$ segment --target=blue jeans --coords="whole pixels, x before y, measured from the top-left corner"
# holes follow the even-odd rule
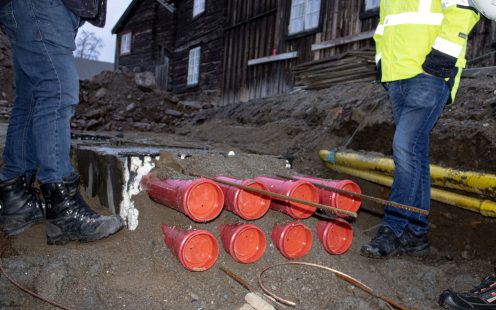
[[[441,78],[425,74],[420,74],[412,78],[389,83],[389,94],[393,110],[393,116],[396,126],[393,142],[393,157],[395,165],[394,179],[389,198],[392,201],[423,209],[430,210],[430,180],[429,157],[429,139],[430,133],[437,121],[450,95],[448,84]],[[429,226],[427,216],[388,206],[385,208],[384,225],[390,227],[399,238],[407,228],[416,235],[427,234]]]
[[[0,173],[0,180],[8,180],[24,174],[29,175],[36,171],[38,180],[43,183],[59,182],[74,172],[70,160],[70,122],[79,99],[79,82],[73,55],[75,48],[74,41],[79,24],[79,19],[63,5],[62,0],[13,0],[0,8],[0,22],[12,45],[16,88],[16,95],[9,123],[5,148],[3,153],[4,165]]]

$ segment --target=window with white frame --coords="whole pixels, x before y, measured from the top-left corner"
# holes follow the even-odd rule
[[[289,28],[289,35],[294,34],[317,28],[319,25],[320,14],[321,0],[292,0],[290,21]]]
[[[120,54],[121,55],[131,54],[131,48],[132,34],[133,33],[129,32],[121,35]]]
[[[364,0],[364,10],[366,11],[375,10],[379,8],[380,6],[380,0]]]
[[[199,75],[200,61],[201,47],[198,47],[191,49],[189,53],[188,75],[187,84],[189,86],[193,86],[198,84],[199,82]]]
[[[199,15],[205,11],[205,0],[194,0],[193,17]]]

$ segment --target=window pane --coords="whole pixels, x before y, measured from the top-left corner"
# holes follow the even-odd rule
[[[130,53],[131,49],[131,40],[132,34],[130,33],[126,33],[121,36],[121,43],[120,50],[120,54],[126,54]]]
[[[289,28],[289,33],[291,34],[303,31],[304,29],[305,4],[305,0],[293,0],[291,10],[291,14]]]
[[[199,15],[200,14],[205,11],[205,0],[194,0],[193,16]]]
[[[191,49],[189,54],[188,73],[188,80],[187,84],[189,85],[193,85],[198,84],[199,78],[199,73],[201,48],[197,47],[192,49]]]
[[[292,2],[290,23],[289,28],[289,34],[293,34],[318,27],[320,18],[320,14],[321,0],[293,0]]]
[[[320,0],[309,0],[308,5],[308,13],[320,12]]]
[[[320,11],[320,0],[308,0],[307,5],[306,15],[305,22],[305,28],[306,30],[311,29],[318,27],[319,23]]]
[[[293,6],[292,10],[293,12],[293,17],[296,18],[304,16],[305,12],[305,4],[303,3],[304,4],[300,4]]]
[[[365,10],[370,10],[372,9],[379,8],[380,4],[380,0],[364,0],[365,2]]]
[[[314,14],[307,15],[306,23],[305,25],[305,29],[312,29],[318,27],[319,23],[319,13],[312,13]]]

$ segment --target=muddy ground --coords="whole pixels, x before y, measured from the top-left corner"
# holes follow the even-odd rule
[[[112,106],[112,111],[99,112],[97,120],[103,124],[93,128],[103,134],[137,142],[194,145],[210,147],[224,154],[233,149],[237,156],[210,155],[194,156],[179,162],[192,174],[227,174],[240,177],[287,172],[307,174],[329,178],[349,178],[329,172],[318,158],[318,150],[336,147],[390,154],[393,127],[388,97],[380,85],[364,82],[335,86],[321,91],[297,91],[288,95],[218,108],[176,102],[167,94],[147,91],[139,101],[127,93],[122,95],[119,108]],[[166,223],[184,227],[207,228],[219,238],[219,224],[241,222],[234,214],[225,211],[215,220],[206,224],[193,223],[182,214],[151,201],[144,192],[134,198],[140,213],[140,224],[136,231],[123,230],[116,235],[97,243],[74,243],[64,246],[47,246],[43,225],[35,226],[20,236],[12,238],[0,237],[3,264],[6,271],[25,287],[73,309],[238,309],[243,303],[244,289],[221,272],[218,267],[223,266],[237,273],[255,286],[258,273],[267,266],[286,261],[269,240],[266,253],[258,263],[246,265],[237,263],[222,250],[216,265],[206,272],[196,273],[185,271],[164,244],[159,224]],[[430,238],[433,251],[425,258],[400,257],[383,260],[373,260],[359,256],[359,248],[373,236],[381,219],[381,206],[365,202],[357,220],[353,222],[354,240],[350,250],[343,255],[328,255],[315,237],[316,217],[302,221],[313,229],[314,243],[310,252],[302,261],[317,263],[332,267],[358,278],[379,293],[393,298],[411,309],[437,309],[436,300],[442,290],[449,287],[461,290],[470,288],[496,265],[495,220],[439,203],[432,203]],[[490,74],[463,80],[456,105],[448,107],[433,132],[431,142],[431,157],[433,163],[456,168],[496,173],[496,78]],[[297,309],[388,309],[384,304],[330,274],[305,267],[279,267],[265,276],[267,286],[283,297],[297,302]],[[81,93],[87,97],[78,109],[79,115],[72,124],[77,131],[86,129],[94,100],[111,100],[116,93],[107,79],[83,88]],[[48,305],[18,290],[1,275],[0,280],[0,309],[50,309]],[[128,115],[140,115],[147,102],[163,102],[171,115],[166,115],[163,109],[152,110],[155,121],[148,118],[149,128],[134,123],[148,123],[142,119],[129,119]],[[262,228],[268,238],[273,224],[291,220],[288,216],[270,210],[264,218],[253,222]],[[386,198],[389,189],[356,179],[365,194]],[[134,108],[113,120],[115,127],[105,128],[109,116],[124,110],[131,102],[137,102]],[[91,205],[101,212],[106,212],[95,199],[90,199]],[[293,169],[288,171],[282,158],[290,159]],[[97,99],[95,95],[103,86],[108,92]]]
[[[82,309],[238,309],[242,304],[245,290],[222,273],[217,267],[223,266],[237,273],[254,285],[258,274],[262,269],[273,264],[286,261],[269,240],[266,253],[258,263],[244,265],[235,262],[222,250],[216,265],[209,271],[198,273],[186,272],[172,254],[164,246],[160,229],[161,223],[208,229],[220,240],[218,230],[219,224],[242,222],[234,214],[225,211],[215,220],[207,224],[195,224],[182,214],[150,201],[144,192],[136,197],[135,202],[140,212],[140,224],[136,231],[121,231],[117,235],[96,243],[74,243],[64,246],[46,246],[43,225],[34,227],[19,237],[1,240],[4,266],[8,273],[25,286],[70,308]],[[315,226],[317,217],[302,221],[312,228],[315,240],[310,253],[302,261],[322,264],[350,274],[364,282],[381,294],[389,296],[414,309],[436,309],[435,300],[444,287],[466,288],[477,281],[480,274],[488,271],[495,262],[494,251],[482,248],[477,241],[482,236],[491,236],[493,222],[467,212],[453,212],[452,208],[435,204],[434,209],[431,234],[433,252],[422,259],[407,257],[384,260],[373,260],[359,256],[359,247],[372,236],[379,220],[377,206],[364,205],[357,221],[353,222],[354,242],[346,254],[333,256],[326,253],[316,238]],[[330,274],[305,267],[292,266],[277,268],[264,277],[267,286],[282,296],[298,303],[297,309],[389,309],[380,302]],[[238,177],[250,177],[258,175],[295,173],[285,167],[285,160],[265,155],[238,154],[233,157],[214,155],[193,156],[178,162],[187,170],[181,173],[159,164],[159,173],[177,177],[183,174],[226,174]],[[1,308],[44,309],[50,308],[15,288],[2,277],[0,281]],[[254,221],[269,237],[273,224],[291,221],[288,216],[270,210],[264,218]]]

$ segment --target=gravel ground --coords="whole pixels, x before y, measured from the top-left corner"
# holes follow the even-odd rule
[[[97,243],[74,243],[64,246],[46,246],[43,225],[34,227],[18,237],[0,239],[4,269],[27,288],[71,308],[78,309],[234,309],[241,307],[246,290],[219,270],[220,265],[233,271],[257,287],[257,276],[266,267],[286,261],[270,241],[270,232],[274,224],[288,222],[292,219],[284,214],[270,210],[262,219],[251,222],[261,227],[268,239],[267,249],[262,259],[253,264],[237,264],[223,249],[215,266],[208,271],[197,273],[186,271],[164,245],[160,224],[209,229],[219,240],[219,224],[244,222],[230,212],[224,211],[217,219],[205,224],[194,223],[182,214],[150,200],[146,193],[140,193],[134,201],[140,212],[140,224],[136,231],[121,231],[116,235]],[[301,221],[313,230],[314,241],[310,253],[301,260],[335,268],[364,282],[379,294],[390,297],[413,309],[436,309],[436,298],[443,289],[449,287],[464,289],[477,282],[482,274],[491,271],[491,267],[496,261],[494,251],[481,252],[477,246],[473,246],[473,255],[463,256],[463,245],[477,243],[480,236],[491,231],[483,231],[494,225],[494,220],[481,219],[474,214],[435,204],[432,223],[433,252],[425,258],[404,257],[382,260],[372,260],[359,255],[359,247],[371,238],[380,220],[376,213],[380,210],[378,206],[365,204],[357,220],[353,222],[354,240],[349,251],[342,255],[328,255],[316,237],[315,225],[319,219],[314,217]],[[267,272],[264,276],[265,285],[278,295],[297,303],[297,309],[389,309],[383,303],[328,272],[304,266],[281,266]],[[233,157],[201,155],[191,157],[179,162],[189,173],[206,174],[237,173],[237,178],[266,174],[272,175],[297,171],[285,169],[285,160],[270,156],[237,154]],[[1,277],[0,282],[0,309],[46,309],[50,307],[18,290]],[[170,165],[159,163],[156,172],[177,177],[180,172],[170,170]],[[445,235],[460,232],[459,240],[448,241]],[[462,226],[473,224],[474,220],[479,222],[469,230]],[[364,189],[370,192],[366,183]],[[98,204],[92,201],[96,209]]]

